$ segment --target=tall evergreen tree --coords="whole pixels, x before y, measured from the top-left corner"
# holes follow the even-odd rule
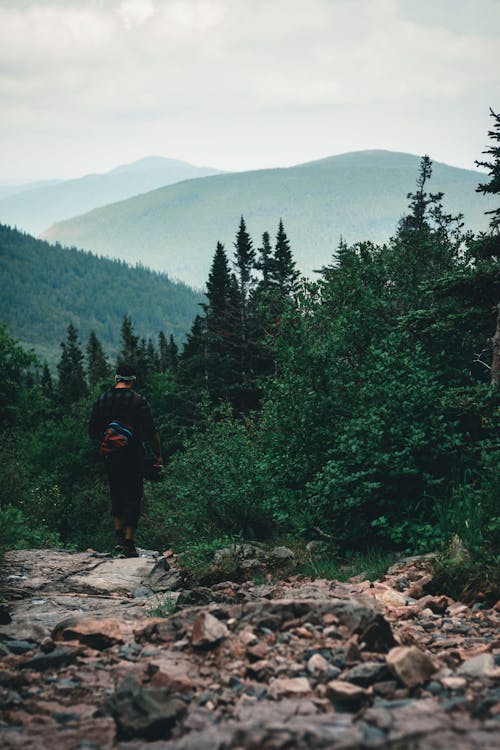
[[[54,397],[54,390],[53,381],[50,370],[46,362],[43,367],[41,380],[40,384],[42,391],[43,395],[50,401],[52,401]]]
[[[485,194],[500,194],[500,114],[495,113],[490,107],[490,114],[494,120],[493,129],[488,131],[488,135],[491,140],[496,142],[483,152],[491,157],[488,161],[481,160],[475,162],[477,166],[484,167],[488,170],[490,178],[489,182],[479,184],[476,190]],[[491,215],[490,225],[491,233],[500,234],[500,206],[484,213]]]
[[[170,334],[167,351],[169,367],[174,373],[177,369],[179,356],[178,351],[178,346],[175,341],[173,334]]]
[[[485,194],[500,195],[500,115],[495,113],[490,107],[490,113],[494,120],[493,130],[488,131],[488,135],[494,143],[482,153],[489,154],[491,158],[487,161],[476,161],[476,165],[487,167],[490,178],[489,182],[479,184],[477,190]],[[500,206],[484,213],[491,215],[490,224],[490,234],[480,238],[476,245],[476,255],[493,262],[493,267],[488,271],[493,280],[498,277],[498,262],[500,258]],[[496,306],[496,330],[491,340],[493,349],[491,368],[491,383],[500,387],[500,300]]]
[[[86,347],[87,363],[87,376],[89,388],[93,390],[97,384],[109,378],[110,374],[110,367],[101,344],[94,331],[91,331]]]
[[[272,282],[277,288],[282,295],[288,295],[296,291],[300,274],[296,269],[291,250],[289,241],[285,232],[282,220],[280,219],[278,231],[276,239],[275,251],[271,266],[271,278]]]
[[[77,331],[73,324],[69,324],[67,331],[67,336],[65,341],[61,343],[61,357],[57,367],[59,376],[58,385],[58,394],[61,404],[65,406],[75,402],[86,393],[86,383],[83,364],[84,357],[81,349]]]
[[[160,372],[175,371],[178,364],[178,348],[172,333],[167,341],[164,331],[160,331],[158,338],[158,346],[159,368]]]
[[[254,267],[261,272],[262,277],[258,285],[259,292],[269,289],[272,271],[272,256],[273,252],[269,234],[267,231],[262,234],[262,246],[258,250],[259,255]]]
[[[244,217],[241,216],[240,223],[234,245],[235,249],[235,263],[238,282],[242,304],[242,309],[245,310],[249,295],[250,288],[253,282],[252,273],[255,262],[255,253],[252,240],[246,228]]]
[[[118,354],[117,361],[117,370],[123,364],[129,364],[137,368],[139,364],[140,354],[139,337],[135,335],[132,321],[130,317],[125,314],[121,326],[120,336],[121,334],[121,348]]]

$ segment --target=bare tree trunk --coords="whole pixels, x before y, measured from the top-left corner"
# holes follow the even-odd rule
[[[498,312],[497,317],[496,330],[494,335],[492,338],[493,348],[493,352],[491,370],[491,384],[499,386],[500,384],[500,301],[496,307]]]

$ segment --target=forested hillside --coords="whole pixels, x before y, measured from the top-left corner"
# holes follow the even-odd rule
[[[218,241],[230,248],[241,213],[245,215],[249,231],[256,241],[282,218],[293,246],[298,269],[306,275],[328,263],[342,237],[348,244],[359,241],[386,242],[406,208],[406,195],[412,190],[418,166],[418,157],[408,154],[383,151],[364,151],[345,154],[285,169],[271,169],[213,176],[173,185],[102,208],[58,224],[42,234],[44,238],[134,262],[139,261],[152,268],[162,270],[195,286],[203,284],[208,273],[211,254]],[[479,173],[436,163],[434,168],[432,189],[446,193],[448,210],[454,213],[463,212],[469,228],[476,231],[487,227],[484,211],[489,207],[488,200],[477,195],[475,188],[480,177]]]
[[[0,221],[36,235],[53,223],[89,211],[98,206],[102,206],[184,180],[216,174],[219,170],[207,167],[200,167],[178,160],[159,157],[148,157],[135,162],[117,167],[109,172],[101,174],[90,174],[77,179],[59,181],[55,184],[28,185],[26,189],[17,189],[14,194],[2,196],[0,191]]]
[[[65,337],[67,325],[72,321],[85,342],[93,329],[110,355],[117,352],[121,322],[124,315],[132,315],[143,337],[156,336],[160,330],[181,340],[188,330],[201,295],[183,284],[171,281],[166,275],[138,267],[132,268],[121,261],[101,258],[88,252],[52,245],[0,224],[0,274],[2,289],[0,300],[0,321],[6,324],[8,332],[28,346],[35,346],[36,350],[53,363],[59,355],[59,343]]]

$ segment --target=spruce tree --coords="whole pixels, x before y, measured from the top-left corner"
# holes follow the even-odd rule
[[[478,184],[477,190],[485,194],[500,195],[500,144],[500,128],[500,115],[495,113],[490,107],[490,114],[494,120],[493,130],[488,131],[488,135],[492,141],[496,142],[483,152],[491,156],[489,161],[476,161],[476,165],[487,167],[490,178],[490,182]],[[498,262],[500,258],[500,207],[484,212],[491,215],[489,235],[483,235],[475,245],[475,257],[486,259],[492,264],[487,272],[494,282],[498,276]],[[493,349],[491,367],[491,381],[493,385],[500,386],[500,300],[496,306],[496,330],[491,340]]]
[[[160,372],[166,372],[169,368],[168,345],[166,337],[164,332],[160,331],[158,335],[158,346],[159,356]]]
[[[173,334],[170,334],[168,346],[167,350],[169,369],[174,373],[177,369],[178,363],[178,347],[175,341]]]
[[[117,369],[119,370],[121,364],[128,364],[137,368],[140,356],[139,347],[139,337],[134,334],[134,329],[132,321],[130,317],[125,314],[121,326],[121,348],[118,354],[117,361]]]
[[[61,404],[65,406],[75,402],[86,393],[86,384],[83,363],[84,357],[80,345],[76,328],[71,323],[67,330],[67,337],[65,341],[61,343],[61,357],[57,366],[59,378],[58,383],[58,394]]]
[[[91,331],[86,348],[87,364],[87,376],[89,388],[93,390],[97,384],[108,379],[110,375],[110,367],[101,344],[94,331]]]
[[[278,231],[276,239],[275,251],[271,266],[271,283],[274,284],[282,295],[287,295],[291,294],[297,290],[300,274],[296,269],[291,250],[290,243],[284,230],[282,219],[280,219]]]
[[[272,256],[273,252],[270,240],[270,236],[267,231],[262,234],[262,246],[258,250],[259,255],[254,267],[261,272],[262,277],[258,285],[259,292],[269,289],[272,271]]]
[[[47,363],[45,363],[43,367],[41,380],[40,384],[43,395],[50,401],[52,401],[54,397],[54,389],[52,377]]]
[[[497,142],[483,152],[492,158],[487,161],[481,160],[475,162],[477,166],[484,167],[488,170],[490,178],[489,182],[479,184],[476,190],[484,194],[492,194],[496,195],[500,194],[500,114],[495,113],[490,107],[490,114],[494,120],[493,129],[488,131],[488,135],[492,141]],[[491,215],[490,226],[492,234],[500,235],[500,206],[484,213]]]

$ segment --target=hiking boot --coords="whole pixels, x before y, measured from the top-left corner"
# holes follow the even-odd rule
[[[125,546],[126,542],[124,532],[121,530],[115,530],[114,548],[113,553],[117,555],[124,554]]]
[[[124,545],[123,553],[126,558],[138,557],[139,554],[136,548],[133,540],[125,540]]]

